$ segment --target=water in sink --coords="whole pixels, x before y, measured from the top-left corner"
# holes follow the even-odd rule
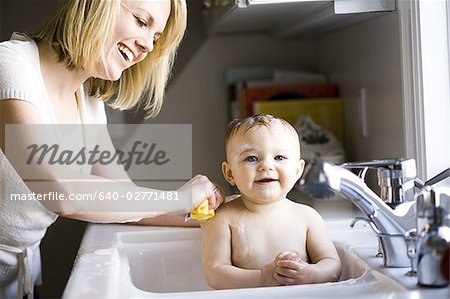
[[[129,269],[129,277],[136,288],[144,292],[169,295],[171,293],[184,292],[199,295],[203,293],[209,298],[214,295],[226,294],[230,297],[230,292],[237,292],[240,298],[245,297],[245,291],[249,289],[217,291],[210,288],[205,281],[200,261],[201,229],[184,229],[171,229],[160,231],[155,231],[118,234],[118,249],[123,269]],[[264,295],[270,297],[270,293],[275,292],[276,296],[283,292],[286,297],[288,293],[329,297],[348,296],[349,292],[354,293],[381,292],[392,292],[405,290],[403,287],[376,271],[371,270],[367,264],[353,253],[345,249],[340,243],[335,244],[341,259],[342,267],[341,276],[339,282],[308,285],[303,285],[283,287],[253,288],[251,293],[253,296],[257,295],[257,290],[264,290]]]

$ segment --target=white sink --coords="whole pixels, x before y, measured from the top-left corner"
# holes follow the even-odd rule
[[[342,276],[339,282],[321,284],[229,290],[212,290],[206,285],[200,265],[200,243],[201,231],[197,228],[176,228],[110,224],[94,224],[88,225],[68,282],[63,295],[63,299],[160,298],[206,299],[213,298],[256,298],[260,299],[285,298],[316,298],[413,299],[450,298],[450,288],[429,289],[417,287],[417,278],[404,276],[408,268],[384,268],[382,258],[376,257],[378,244],[376,236],[364,222],[357,223],[355,228],[350,228],[349,224],[354,216],[350,218],[341,218],[327,219],[326,224],[331,237],[335,243],[340,255],[343,267]]]
[[[116,273],[114,281],[119,282],[120,288],[117,293],[113,292],[109,295],[126,298],[144,297],[221,298],[243,298],[256,297],[261,298],[292,297],[299,298],[306,297],[325,298],[348,297],[352,294],[376,294],[376,298],[389,298],[392,293],[406,290],[403,286],[379,272],[372,269],[350,249],[345,247],[342,243],[335,242],[342,262],[342,274],[339,282],[319,284],[244,289],[222,290],[213,290],[206,284],[203,274],[200,261],[201,229],[193,229],[179,228],[156,231],[146,231],[117,233],[117,242],[114,250],[110,252],[106,251],[96,253],[113,256],[117,260],[120,270]]]

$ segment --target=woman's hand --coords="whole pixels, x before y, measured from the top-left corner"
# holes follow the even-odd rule
[[[216,209],[221,205],[226,202],[225,197],[225,193],[223,187],[213,182],[214,187],[215,186],[214,190],[215,198],[216,199],[214,205],[211,204],[211,202],[209,202],[209,208]]]
[[[184,195],[184,197],[189,199],[185,212],[189,212],[200,205],[206,198],[209,203],[208,207],[212,209],[218,208],[220,204],[224,201],[223,188],[211,182],[206,176],[202,175],[197,175],[189,181],[176,191]]]

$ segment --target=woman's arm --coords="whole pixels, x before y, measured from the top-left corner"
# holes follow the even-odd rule
[[[175,226],[194,227],[199,226],[198,221],[194,220],[185,221],[185,217],[186,213],[182,212],[171,213],[159,215],[154,217],[150,217],[144,218],[137,222],[130,222],[130,224],[148,225],[157,226]],[[125,181],[127,181],[131,184],[134,184],[126,171],[125,171],[123,166],[113,163],[102,165],[98,163],[95,163],[92,168],[92,174],[97,175],[102,177],[114,179],[120,178]],[[109,133],[102,139],[102,151],[116,152]]]
[[[133,222],[132,224],[159,226],[197,227],[201,224],[196,220],[190,219],[185,222],[185,217],[186,213],[181,212],[179,213],[173,213],[165,214],[150,218],[145,218],[137,222]],[[128,174],[121,165],[118,165],[114,163],[103,165],[97,163],[93,165],[92,174],[98,175],[103,177],[107,177],[112,179],[117,178],[122,178],[129,181],[131,183],[133,183]],[[105,150],[113,153],[115,150],[113,143],[109,134],[101,141],[102,147],[102,151]],[[211,208],[217,208],[222,201],[224,189],[216,185],[218,188],[217,192],[215,193],[217,201]]]
[[[185,213],[169,213],[171,214],[166,214],[158,216],[151,218],[145,218],[139,221],[131,224],[147,225],[158,226],[165,226],[188,227],[196,227],[200,226],[199,221],[192,219],[185,221]]]
[[[157,204],[151,201],[135,201],[126,194],[145,194],[149,192],[161,192],[163,191],[140,187],[126,180],[117,181],[98,176],[80,173],[67,166],[50,167],[44,163],[40,165],[28,165],[18,173],[25,177],[34,172],[39,180],[25,180],[30,190],[38,194],[48,194],[52,192],[61,194],[66,198],[73,194],[86,195],[117,194],[119,198],[113,201],[97,199],[93,201],[40,201],[46,208],[66,217],[93,222],[118,222],[137,221],[145,218],[158,216],[165,213],[181,211],[185,213],[201,203],[204,199],[208,199],[211,204],[215,204],[214,185],[204,176],[196,177],[176,192],[180,201],[175,201]],[[0,101],[0,145],[4,150],[5,146],[5,124],[42,124],[38,109],[33,105],[24,101],[12,99]],[[27,145],[43,143],[36,134],[24,134],[20,136],[14,136],[17,151],[25,151]],[[13,167],[17,169],[13,162]]]

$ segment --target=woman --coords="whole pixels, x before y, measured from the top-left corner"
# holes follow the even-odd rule
[[[8,200],[11,194],[29,192],[43,193],[57,192],[66,195],[72,192],[89,193],[94,191],[91,184],[76,184],[70,182],[61,182],[59,174],[50,168],[42,168],[50,182],[42,184],[25,183],[5,156],[5,124],[106,124],[104,102],[114,96],[113,108],[128,109],[137,106],[141,98],[145,99],[143,105],[149,117],[157,115],[161,107],[164,91],[176,51],[186,28],[186,4],[184,0],[133,1],[75,0],[64,0],[55,17],[40,31],[30,37],[22,34],[14,34],[11,40],[0,44],[0,172],[0,190],[4,196],[0,200],[2,215],[0,226],[0,298],[8,298],[23,294],[32,295],[34,283],[38,282],[40,273],[39,244],[47,229],[56,219],[58,215],[91,222],[122,222],[137,221],[162,215],[146,223],[159,224],[180,223],[181,216],[208,198],[210,208],[216,208],[223,200],[216,187],[204,176],[199,175],[177,190],[183,205],[178,205],[178,216],[165,216],[161,213],[148,211],[134,212],[95,212],[77,209],[70,201],[54,203],[34,200],[25,204]],[[146,192],[151,189],[139,187],[130,182],[115,182],[117,178],[129,178],[123,168],[113,164],[104,165],[96,164],[78,169],[63,169],[80,182],[102,178],[101,182],[95,185],[95,191],[108,191],[112,183],[118,192]],[[17,135],[13,137],[20,143],[38,137]],[[109,136],[102,147],[114,151]]]

